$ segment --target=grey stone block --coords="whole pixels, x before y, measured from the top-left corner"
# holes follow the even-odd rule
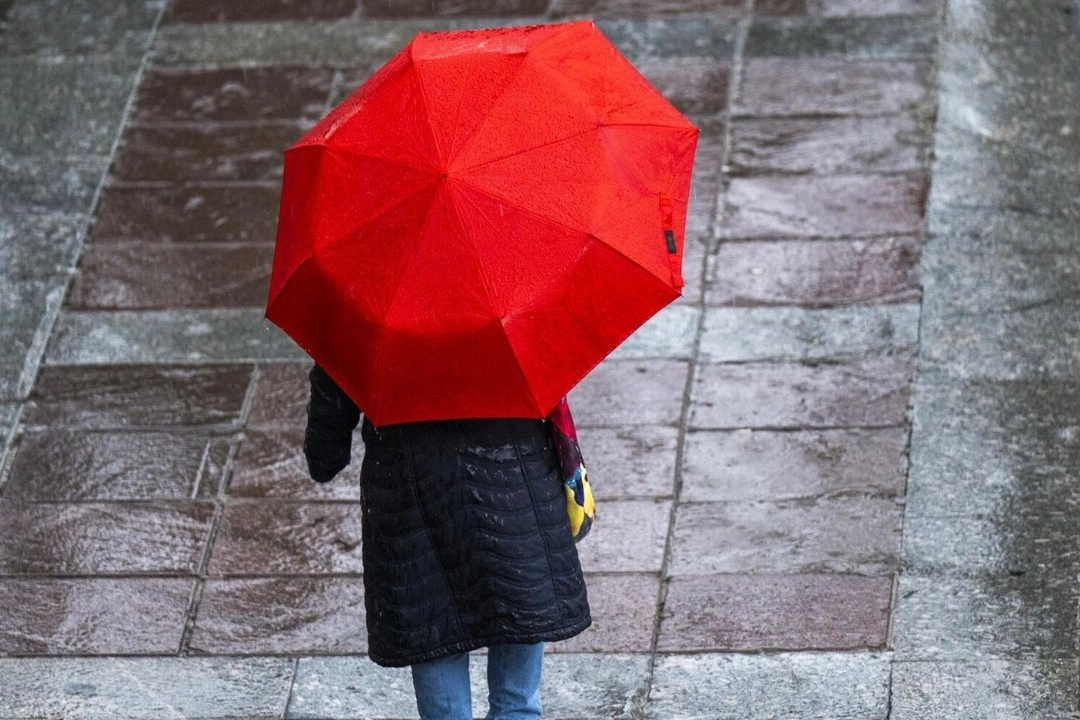
[[[778,654],[709,654],[661,656],[657,658],[652,688],[646,709],[647,717],[687,720],[751,720],[811,718],[818,720],[883,720],[888,717],[890,657],[887,653],[782,653]]]
[[[108,720],[162,718],[279,718],[283,716],[295,665],[295,660],[284,658],[203,659],[199,658],[1,658],[0,663],[0,695],[3,699],[2,717],[6,720],[62,720],[68,718],[87,720]]]
[[[259,361],[302,361],[308,358],[290,339],[263,317],[263,311],[258,308],[221,308],[204,310],[126,311],[111,312],[67,311],[61,313],[46,360],[48,364],[65,365],[116,363],[154,364],[161,363]]]
[[[730,18],[654,18],[644,19],[605,19],[596,21],[600,30],[632,61],[648,58],[668,58],[687,57],[723,60],[733,56],[738,28],[737,20]]]
[[[934,54],[939,24],[935,17],[888,17],[837,18],[799,17],[755,20],[747,38],[745,52],[748,57],[842,57],[852,59],[904,59],[928,57]]]
[[[944,717],[953,720],[1018,720],[1032,718],[1059,720],[1076,717],[1078,706],[1077,690],[1078,664],[1075,659],[1065,660],[1034,661],[898,662],[893,667],[891,720],[937,720]]]
[[[0,42],[0,56],[36,55],[97,55],[122,53],[138,58],[148,46],[151,31],[165,4],[164,0],[47,0],[36,2],[16,2],[8,15],[8,26]]]
[[[1079,650],[1077,632],[1077,592],[1074,573],[1053,572],[1041,574],[969,577],[902,574],[899,579],[894,620],[894,646],[897,659],[904,660],[1059,659],[1076,657]]]
[[[418,717],[408,669],[382,669],[361,656],[333,658],[302,658],[298,664],[296,681],[287,715],[290,720],[350,720],[361,717],[373,720],[383,720]],[[629,718],[631,708],[640,704],[645,688],[648,660],[645,655],[595,655],[559,654],[546,657],[542,690],[545,717],[554,720],[588,720],[604,718]],[[486,657],[481,653],[474,653],[470,663],[474,716],[483,717],[487,710],[485,673]]]
[[[707,362],[723,362],[821,360],[868,356],[912,351],[917,346],[920,308],[916,304],[843,307],[817,310],[801,308],[743,308],[711,307],[707,308],[700,348],[701,356]]]
[[[662,310],[640,328],[611,354],[612,359],[690,359],[701,313],[700,308],[682,304],[673,304]]]
[[[110,160],[108,156],[91,155],[82,157],[54,157],[47,155],[12,155],[5,151],[0,151],[0,197],[4,198],[3,219],[13,221],[25,214],[86,214],[90,212],[95,193],[108,166]],[[49,148],[41,148],[41,152],[48,152]]]

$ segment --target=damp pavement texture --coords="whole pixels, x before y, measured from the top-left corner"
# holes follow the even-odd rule
[[[284,149],[418,31],[590,18],[701,131],[687,233],[686,295],[651,321],[574,390],[571,398],[600,501],[600,523],[581,547],[596,624],[581,637],[550,647],[544,693],[547,718],[875,720],[1080,718],[1080,483],[1080,11],[1072,0],[29,0],[0,0],[0,590],[0,719],[75,718],[416,718],[407,671],[381,669],[366,659],[356,464],[328,487],[307,480],[300,456],[307,359],[263,318]],[[477,712],[483,714],[482,657],[473,657]]]

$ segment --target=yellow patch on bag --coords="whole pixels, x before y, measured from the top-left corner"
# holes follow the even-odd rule
[[[564,491],[566,495],[567,511],[574,540],[578,541],[585,537],[591,528],[596,515],[595,502],[585,467],[581,464],[570,479],[564,483]]]

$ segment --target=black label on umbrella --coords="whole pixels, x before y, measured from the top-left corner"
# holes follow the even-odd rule
[[[667,248],[668,254],[676,254],[677,250],[673,230],[667,229],[664,232],[664,236]]]

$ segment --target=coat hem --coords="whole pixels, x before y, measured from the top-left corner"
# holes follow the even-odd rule
[[[369,658],[376,664],[383,667],[404,667],[435,660],[445,657],[496,645],[507,644],[533,644],[541,642],[556,642],[568,639],[581,633],[591,625],[591,616],[587,615],[582,620],[563,628],[537,633],[510,633],[502,632],[486,637],[479,637],[448,644],[419,653],[399,656],[384,656],[369,650]]]

